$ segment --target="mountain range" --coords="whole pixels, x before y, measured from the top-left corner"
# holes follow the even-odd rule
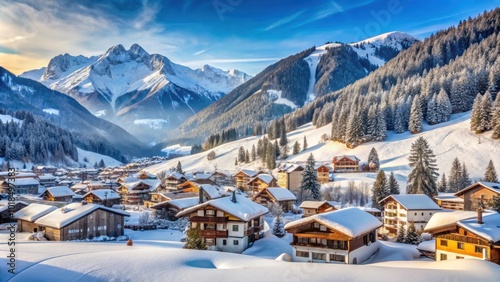
[[[195,70],[172,62],[167,57],[157,54],[150,54],[137,44],[133,44],[128,51],[121,45],[112,46],[103,55],[91,57],[65,55],[59,55],[51,59],[47,67],[22,73],[21,77],[29,78],[40,82],[50,88],[66,94],[75,99],[95,115],[113,122],[122,127],[142,140],[148,143],[157,139],[189,117],[206,107],[229,92],[237,86],[247,81],[252,76],[237,70],[224,71],[207,65]]]

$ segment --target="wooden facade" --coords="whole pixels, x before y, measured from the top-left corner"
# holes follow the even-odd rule
[[[322,213],[336,210],[336,208],[328,203],[327,201],[304,201],[299,207],[303,209],[304,213],[303,217],[306,217]]]
[[[277,180],[277,184],[279,187],[283,187],[293,191],[299,191],[301,182],[302,181],[304,168],[298,165],[286,165],[286,164],[279,168],[278,169]]]
[[[247,185],[251,178],[260,173],[262,172],[249,171],[247,170],[242,170],[240,171],[234,175],[234,180],[236,187],[240,189],[246,190],[248,189],[248,185]]]
[[[490,208],[492,204],[494,197],[500,197],[500,183],[495,183],[479,182],[471,185],[454,194],[463,199],[463,209],[467,211],[474,211],[477,207],[477,203],[481,201],[485,208]]]
[[[257,194],[253,196],[252,200],[255,202],[267,207],[269,207],[272,203],[276,203],[280,205],[283,211],[284,212],[288,212],[292,210],[293,210],[293,203],[296,199],[295,197],[295,200],[291,199],[282,200],[276,199],[273,194],[269,192],[268,188],[263,188],[265,189],[260,190]],[[281,189],[287,189],[285,188],[278,188]]]
[[[265,176],[269,176],[269,182],[268,182],[262,177],[262,178],[260,177],[264,175],[259,175],[250,180],[247,184],[247,189],[256,193],[260,191],[265,188],[272,187],[276,187],[277,185],[276,180],[270,175],[265,175]]]
[[[316,168],[317,175],[317,179],[319,183],[328,183],[330,180],[330,169],[325,165],[321,165]]]
[[[0,205],[0,224],[10,222],[14,222],[17,220],[13,218],[11,218],[11,214],[16,212],[25,207],[29,205],[23,202],[15,201],[13,205],[9,205],[9,201],[5,201],[1,203],[6,205]]]
[[[360,160],[355,156],[349,156],[343,155],[345,156],[335,156],[332,161],[333,165],[334,172],[352,172],[359,171],[359,162]]]

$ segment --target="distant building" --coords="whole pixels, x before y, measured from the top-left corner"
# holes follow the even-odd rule
[[[2,193],[9,193],[9,184],[12,185],[14,190],[14,194],[38,194],[39,182],[39,181],[33,178],[17,178],[16,176],[16,180],[10,181],[7,179],[3,181],[0,185],[0,189]]]
[[[302,166],[295,164],[282,164],[278,169],[278,177],[277,184],[279,187],[283,187],[293,191],[297,191],[300,189],[301,181],[302,181],[304,168]]]
[[[121,187],[118,190],[118,192],[122,198],[124,204],[133,205],[142,205],[144,202],[144,200],[150,200],[150,193],[155,191],[160,185],[160,180],[148,179],[144,179],[146,180],[142,180],[131,182],[123,183]]]
[[[58,186],[54,187],[51,187],[46,189],[40,196],[40,198],[42,198],[47,201],[54,201],[67,202],[72,201],[73,197],[75,194],[71,189],[66,186]]]
[[[250,180],[252,178],[259,174],[264,173],[261,171],[257,171],[246,169],[242,169],[234,175],[234,180],[236,187],[240,189],[247,190],[248,188],[247,184]]]
[[[16,220],[12,218],[11,217],[11,213],[14,213],[27,206],[28,206],[28,204],[24,202],[20,201],[14,201],[13,203],[6,200],[1,200],[0,203],[0,224],[9,222],[13,222]]]
[[[455,193],[455,196],[462,198],[464,201],[464,210],[469,211],[476,210],[478,201],[482,202],[483,206],[487,208],[491,207],[492,201],[494,197],[500,197],[500,183],[485,182],[481,181],[473,184]]]
[[[285,225],[285,230],[289,233],[293,233],[293,240],[291,244],[294,248],[293,255],[293,260],[300,262],[342,262],[348,264],[355,264],[362,263],[375,253],[379,248],[377,240],[377,230],[382,224],[380,221],[371,215],[357,208],[348,208],[330,212],[318,214],[303,218],[289,223]]]
[[[390,235],[396,236],[400,226],[406,229],[409,225],[410,222],[413,222],[417,230],[423,230],[430,218],[437,212],[443,210],[430,198],[424,194],[408,194],[404,195],[391,195],[379,201],[379,204],[384,207],[383,222],[385,231]]]
[[[276,187],[277,185],[275,178],[272,175],[268,174],[259,174],[257,175],[248,181],[247,185],[247,189],[255,193],[265,188],[272,187]]]
[[[54,175],[50,174],[42,174],[44,175],[40,175],[36,178],[39,180],[40,185],[44,186],[45,187],[52,187],[56,185],[56,178]]]
[[[178,185],[179,185],[187,181],[187,179],[183,174],[179,173],[172,173],[166,177],[163,184],[164,184],[166,189],[171,190],[177,190]]]
[[[202,237],[209,248],[226,252],[241,253],[250,246],[257,240],[263,236],[264,218],[264,214],[268,213],[268,209],[259,204],[253,202],[249,199],[243,196],[237,195],[234,191],[232,196],[220,198],[208,201],[186,209],[178,213],[177,217],[189,216],[190,224],[190,228],[200,228]]]
[[[284,212],[287,212],[293,210],[293,203],[297,200],[295,195],[286,188],[278,187],[268,187],[270,188],[265,188],[261,190],[253,196],[252,200],[255,202],[267,207],[269,207],[270,204],[275,203],[279,204]]]
[[[454,210],[464,210],[464,199],[454,195],[454,193],[438,193],[438,195],[434,197],[434,198],[439,206],[443,209]]]
[[[330,169],[327,164],[323,164],[315,166],[316,173],[317,175],[317,179],[319,183],[328,183],[330,180]]]
[[[311,216],[317,214],[323,213],[336,210],[336,208],[331,204],[327,201],[323,201],[303,201],[299,207],[303,209],[304,213],[303,217],[306,217]]]
[[[500,214],[496,212],[484,213],[480,210],[476,212],[470,211],[460,211],[436,213],[430,220],[424,231],[430,233],[435,239],[435,256],[437,261],[457,259],[477,259],[490,261],[500,265]]]
[[[359,171],[359,164],[360,160],[355,156],[351,155],[344,155],[342,156],[335,156],[332,161],[333,165],[334,172],[352,172]]]
[[[120,195],[113,190],[109,189],[100,189],[98,190],[94,190],[89,192],[84,195],[83,196],[83,201],[84,199],[87,203],[100,204],[108,207],[112,207],[113,205],[117,205],[121,203],[121,199]]]

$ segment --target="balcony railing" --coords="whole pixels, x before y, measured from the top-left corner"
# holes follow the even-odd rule
[[[192,222],[203,223],[226,223],[228,222],[228,218],[226,217],[218,217],[200,216],[194,216],[190,218],[191,223]]]
[[[479,245],[489,246],[489,244],[483,241],[478,239],[465,236],[456,234],[447,234],[439,236],[439,238],[444,239],[446,239],[456,241],[469,243]]]
[[[245,232],[245,236],[248,236],[252,234],[257,233],[263,230],[263,227],[261,226],[256,226],[248,228]]]
[[[201,236],[204,237],[227,237],[228,235],[228,231],[226,230],[201,230]]]

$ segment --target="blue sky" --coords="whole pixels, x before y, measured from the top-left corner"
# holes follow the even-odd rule
[[[456,24],[462,19],[476,16],[484,11],[500,6],[500,0],[384,0],[341,0],[329,1],[311,0],[307,1],[283,0],[256,1],[246,0],[179,0],[163,1],[145,0],[129,1],[121,0],[81,1],[66,0],[54,1],[22,0],[18,1],[4,0],[0,2],[0,65],[16,73],[45,66],[52,57],[62,53],[93,55],[103,54],[112,45],[123,44],[127,49],[134,43],[138,43],[150,53],[160,53],[175,62],[195,68],[208,64],[225,69],[236,68],[254,75],[270,64],[280,59],[315,45],[319,46],[328,41],[355,42],[383,33],[396,30],[408,33],[422,40],[432,33]]]

